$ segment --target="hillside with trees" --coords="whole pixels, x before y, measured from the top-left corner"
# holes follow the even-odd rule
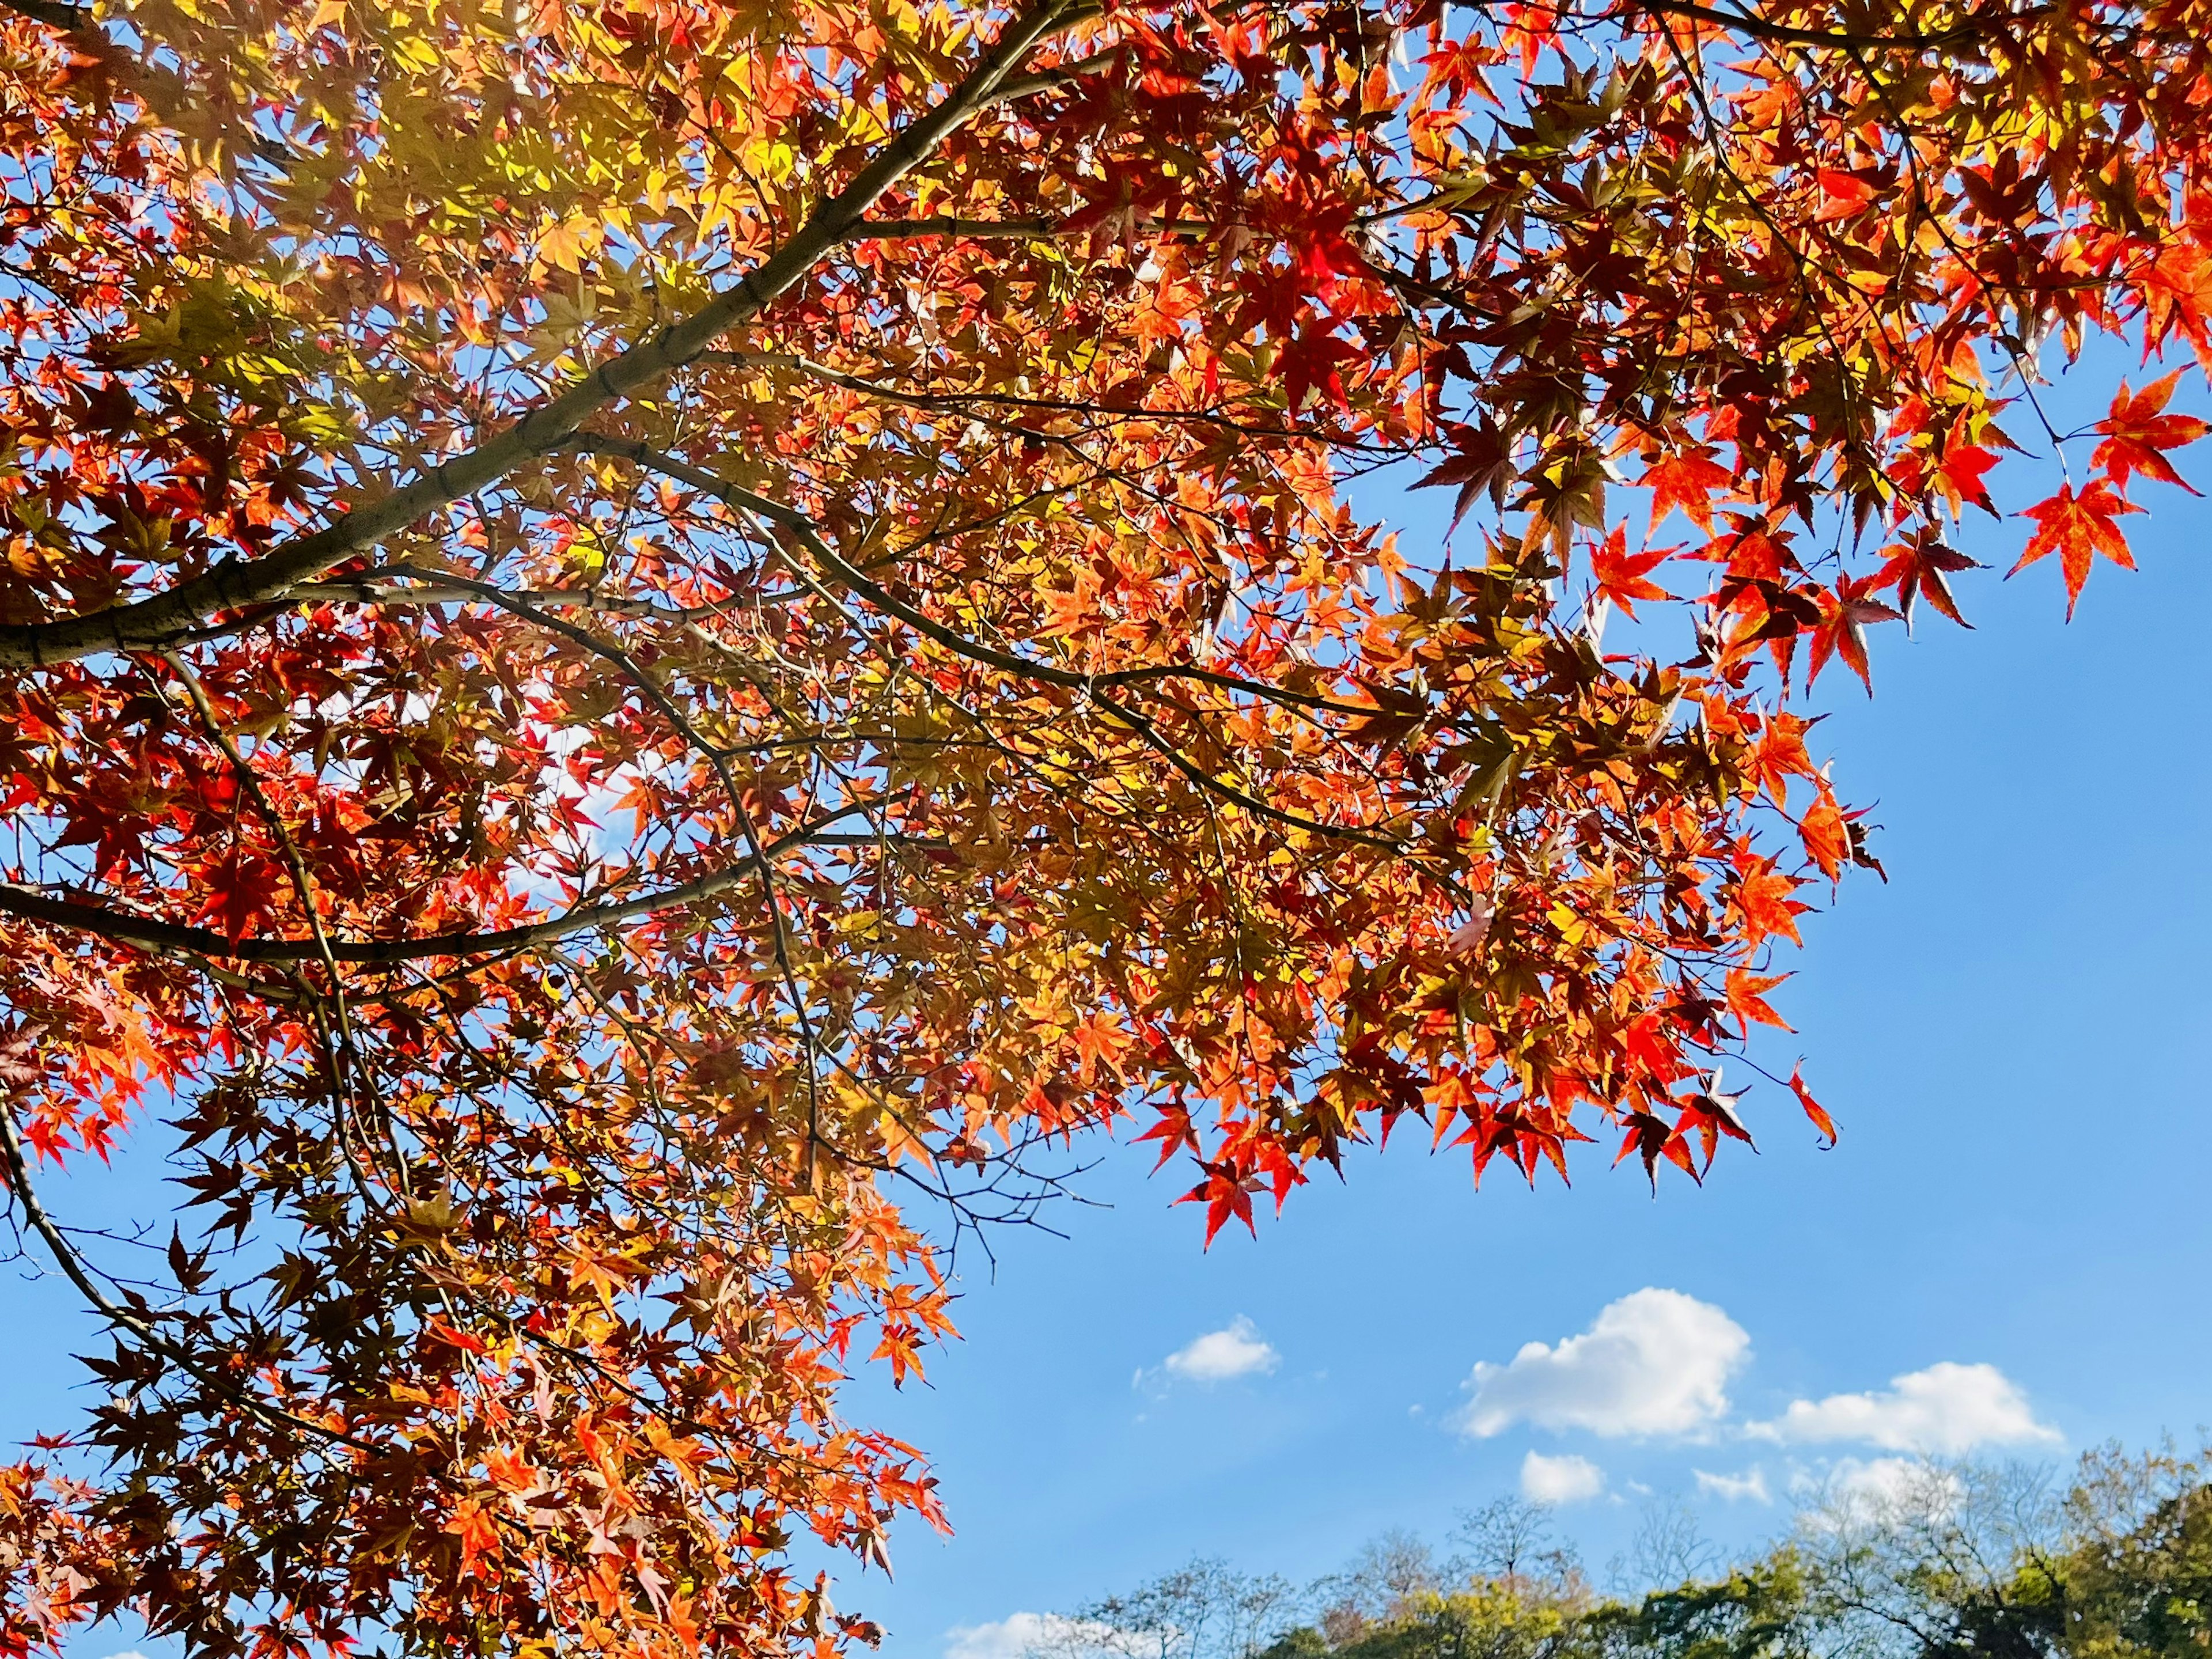
[[[2199,1659],[2212,1645],[2212,1457],[2161,1451],[2134,1457],[2111,1448],[2086,1455],[2063,1487],[2043,1468],[1923,1462],[1899,1480],[1808,1490],[1784,1539],[1735,1563],[1717,1563],[1684,1509],[1660,1499],[1647,1507],[1629,1553],[1594,1581],[1544,1508],[1510,1497],[1462,1515],[1443,1558],[1408,1534],[1374,1540],[1342,1571],[1304,1589],[1204,1559],[1054,1620],[1030,1659]]]

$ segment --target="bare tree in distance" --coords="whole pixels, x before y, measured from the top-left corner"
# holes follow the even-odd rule
[[[1637,1594],[1650,1589],[1669,1589],[1709,1575],[1721,1565],[1721,1554],[1705,1536],[1696,1512],[1679,1492],[1654,1495],[1644,1503],[1626,1555],[1614,1558],[1607,1572],[1615,1593]]]
[[[1569,1588],[1581,1584],[1583,1569],[1573,1546],[1558,1537],[1552,1508],[1510,1493],[1473,1510],[1461,1510],[1450,1539],[1465,1547],[1466,1555],[1454,1558],[1453,1565],[1465,1573],[1516,1586]]]
[[[1291,1583],[1277,1575],[1247,1575],[1233,1570],[1221,1558],[1200,1557],[1126,1593],[1108,1595],[1053,1622],[1044,1636],[1025,1646],[1024,1659],[1250,1659],[1297,1620],[1300,1601]]]
[[[1456,1577],[1456,1563],[1437,1564],[1428,1544],[1409,1530],[1395,1528],[1370,1540],[1342,1571],[1316,1582],[1310,1595],[1318,1609],[1315,1621],[1333,1645],[1355,1638],[1365,1626],[1402,1616],[1417,1595],[1441,1591],[1449,1578]]]

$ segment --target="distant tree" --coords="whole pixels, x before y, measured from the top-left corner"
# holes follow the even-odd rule
[[[1322,1580],[1314,1588],[1314,1597],[1322,1604],[1317,1619],[1322,1631],[1334,1644],[1351,1640],[1370,1625],[1401,1617],[1416,1596],[1440,1589],[1449,1566],[1439,1566],[1427,1544],[1407,1530],[1392,1529],[1369,1541],[1340,1573]]]
[[[1837,1641],[1856,1653],[1902,1659],[2030,1658],[2055,1651],[2060,1631],[2059,1576],[2066,1542],[2060,1501],[2048,1474],[2034,1468],[1927,1462],[1911,1466],[1887,1486],[1839,1485],[1817,1493],[1799,1516],[1793,1542],[1809,1571],[1812,1617]]]
[[[1578,1659],[1589,1651],[1583,1601],[1577,1595],[1549,1593],[1523,1580],[1483,1580],[1470,1588],[1449,1593],[1425,1592],[1411,1598],[1398,1616],[1334,1650],[1337,1659]]]
[[[1705,1536],[1696,1512],[1677,1494],[1652,1497],[1643,1504],[1627,1553],[1614,1575],[1634,1587],[1680,1585],[1711,1573],[1717,1565],[1717,1553]]]
[[[1926,1462],[1887,1489],[1838,1488],[1818,1495],[1799,1516],[1792,1540],[1724,1582],[1649,1596],[1632,1615],[1606,1612],[1633,1647],[1661,1659],[1776,1659],[1801,1650],[1899,1659],[2200,1659],[2212,1644],[2212,1468],[2168,1449],[2132,1458],[2111,1449],[2086,1456],[2063,1492],[2043,1469]]]
[[[1557,1585],[1579,1576],[1580,1565],[1573,1549],[1559,1538],[1551,1508],[1509,1493],[1475,1510],[1461,1511],[1450,1537],[1465,1549],[1464,1564],[1478,1577],[1518,1585],[1525,1581]]]
[[[1585,1621],[1589,1650],[1604,1659],[1805,1659],[1820,1650],[1812,1607],[1809,1580],[1797,1551],[1787,1546],[1709,1583],[1682,1583],[1678,1588],[1657,1589],[1632,1603],[1610,1602],[1592,1610]]]
[[[2212,1649],[2212,1483],[2205,1457],[2181,1460],[2168,1451],[2131,1460],[2112,1450],[2091,1455],[2068,1503],[2068,1522],[2078,1541],[2064,1559],[2065,1646],[2074,1659],[2122,1659],[2122,1656],[2157,1656],[2159,1659],[2199,1659]]]
[[[1455,1534],[1472,1554],[1439,1565],[1415,1536],[1387,1533],[1309,1594],[1318,1618],[1276,1631],[1263,1648],[1250,1642],[1267,1620],[1246,1619],[1239,1644],[1206,1642],[1224,1586],[1280,1585],[1281,1580],[1242,1580],[1214,1563],[1173,1575],[1133,1599],[1096,1604],[1070,1622],[1122,1620],[1127,1640],[1115,1646],[1093,1625],[1091,1651],[1161,1659],[1197,1655],[1265,1659],[2203,1659],[2212,1651],[2212,1463],[2165,1450],[2132,1458],[2111,1449],[2086,1456],[2063,1493],[2039,1468],[1923,1462],[1883,1486],[1840,1482],[1811,1493],[1785,1540],[1753,1559],[1703,1579],[1680,1571],[1684,1559],[1707,1552],[1680,1504],[1656,1504],[1638,1530],[1651,1536],[1629,1559],[1652,1565],[1654,1589],[1604,1601],[1592,1596],[1541,1507],[1506,1498],[1464,1516]],[[1276,1594],[1265,1613],[1280,1621],[1295,1601]],[[1166,1648],[1150,1640],[1164,1622],[1177,1634]]]
[[[1199,1558],[1127,1592],[1104,1597],[1053,1622],[1048,1634],[1029,1648],[1030,1659],[1253,1659],[1295,1620],[1297,1597],[1291,1584],[1279,1577],[1242,1575],[1218,1558]]]

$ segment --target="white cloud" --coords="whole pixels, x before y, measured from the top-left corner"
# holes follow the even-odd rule
[[[1923,1459],[1893,1456],[1868,1460],[1842,1457],[1818,1470],[1795,1470],[1790,1483],[1792,1492],[1809,1501],[1803,1517],[1818,1528],[1856,1525],[1905,1515],[1937,1515],[1948,1510],[1965,1492],[1957,1473]]]
[[[1534,1503],[1559,1505],[1586,1501],[1601,1495],[1607,1487],[1604,1472],[1590,1461],[1577,1455],[1548,1456],[1531,1449],[1524,1458],[1519,1476],[1522,1494]]]
[[[1205,1334],[1165,1359],[1167,1370],[1188,1379],[1210,1383],[1273,1370],[1280,1360],[1277,1351],[1261,1339],[1249,1320],[1240,1316],[1225,1328]]]
[[[1718,1497],[1730,1502],[1749,1499],[1762,1504],[1770,1504],[1772,1500],[1763,1469],[1755,1466],[1744,1474],[1737,1475],[1715,1474],[1701,1469],[1692,1470],[1698,1492]]]
[[[1722,1310],[1675,1291],[1648,1287],[1620,1298],[1602,1310],[1588,1331],[1551,1346],[1532,1340],[1507,1365],[1478,1363],[1469,1381],[1475,1395],[1458,1420],[1463,1431],[1480,1437],[1493,1436],[1519,1420],[1553,1430],[1582,1428],[1606,1437],[1691,1434],[1707,1427],[1728,1413],[1725,1382],[1748,1358],[1749,1338]]]
[[[2023,1391],[1992,1365],[1944,1362],[1893,1378],[1889,1391],[1834,1395],[1820,1401],[1793,1401],[1780,1418],[1748,1425],[1747,1432],[1757,1437],[1792,1443],[1859,1442],[1890,1450],[1958,1455],[1984,1445],[2057,1442],[2058,1431],[2036,1420]]]
[[[147,1659],[147,1656],[133,1649],[109,1656],[107,1659]]]
[[[1888,1457],[1864,1461],[1850,1458],[1840,1459],[1826,1471],[1826,1484],[1831,1493],[1849,1502],[1889,1506],[1900,1504],[1928,1486],[1931,1474],[1924,1464],[1905,1457]],[[1938,1474],[1937,1480],[1956,1479]]]
[[[1003,1620],[975,1626],[957,1626],[946,1632],[944,1659],[1023,1659],[1032,1652],[1072,1653],[1084,1651],[1109,1643],[1115,1633],[1109,1626],[1069,1620],[1062,1615],[1022,1611]]]

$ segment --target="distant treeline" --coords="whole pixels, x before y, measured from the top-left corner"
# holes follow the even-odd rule
[[[1601,1592],[1540,1507],[1511,1498],[1462,1515],[1445,1559],[1405,1533],[1375,1540],[1341,1572],[1304,1588],[1205,1559],[1053,1620],[1031,1659],[1967,1659],[2212,1658],[2212,1453],[2127,1455],[2114,1449],[2085,1456],[2067,1484],[2034,1468],[1929,1462],[1909,1466],[1887,1484],[1839,1486],[1810,1494],[1780,1541],[1730,1565],[1704,1547],[1686,1510],[1662,1505],[1648,1512],[1629,1558],[1612,1564]]]

